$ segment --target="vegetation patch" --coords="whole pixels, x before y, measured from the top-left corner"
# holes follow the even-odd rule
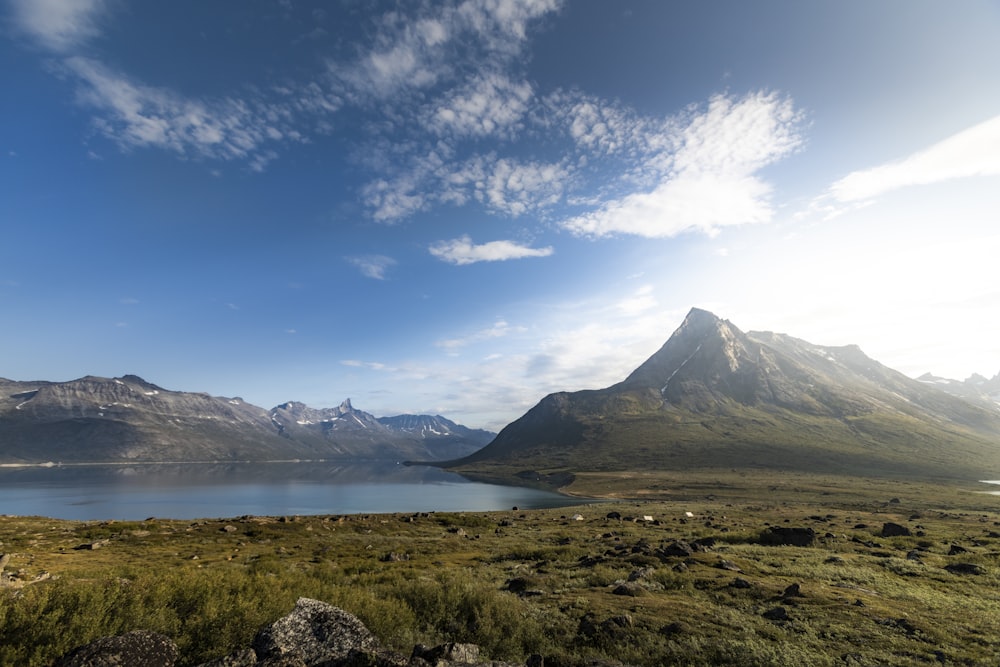
[[[744,477],[717,473],[691,476],[686,487],[667,477],[647,477],[644,498],[561,509],[471,513],[235,518],[194,521],[74,522],[0,516],[0,552],[6,554],[0,591],[0,664],[46,665],[71,649],[100,637],[138,630],[161,632],[178,644],[181,665],[195,665],[249,645],[257,629],[287,614],[300,596],[322,600],[356,614],[385,646],[407,653],[416,643],[466,642],[481,645],[484,659],[524,662],[532,654],[551,657],[554,664],[578,665],[594,658],[636,665],[886,665],[915,663],[996,664],[1000,657],[1000,519],[995,498],[955,487],[877,480],[835,480],[818,477]],[[622,480],[583,476],[573,484],[614,486]]]

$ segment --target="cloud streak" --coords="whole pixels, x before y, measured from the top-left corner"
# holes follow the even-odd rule
[[[774,213],[769,198],[771,186],[756,174],[759,170],[792,152],[802,144],[798,129],[802,117],[794,109],[791,102],[772,93],[755,93],[738,100],[722,95],[713,97],[704,111],[692,114],[684,127],[659,137],[666,150],[648,156],[645,161],[654,169],[660,164],[669,166],[662,180],[650,191],[633,192],[606,202],[593,211],[563,220],[562,226],[576,235],[596,237],[625,234],[654,238],[673,237],[685,232],[696,231],[713,234],[723,227],[769,221]]]
[[[346,257],[347,261],[358,268],[364,276],[378,280],[387,280],[386,272],[397,263],[395,259],[382,255],[366,255],[362,256]]]
[[[554,251],[553,247],[536,248],[520,245],[508,240],[493,241],[482,244],[474,244],[469,236],[464,236],[457,239],[439,242],[431,246],[429,250],[432,255],[443,261],[457,265],[465,265],[481,262],[503,261],[533,257],[546,257],[552,255]]]
[[[293,99],[280,100],[276,103],[226,98],[205,101],[188,98],[168,89],[150,87],[130,80],[93,59],[75,56],[65,59],[65,68],[79,80],[78,100],[101,113],[93,121],[99,132],[124,150],[152,147],[168,150],[183,156],[227,160],[244,159],[252,170],[260,171],[278,155],[271,146],[290,141],[300,143],[307,139],[297,128],[296,109],[314,109],[325,112],[335,109],[339,101],[308,88]]]
[[[108,4],[103,0],[13,0],[12,5],[16,24],[46,48],[61,53],[72,50],[100,33],[100,22]]]
[[[830,188],[830,195],[839,202],[850,203],[872,199],[898,189],[979,176],[1000,176],[1000,115],[949,137],[903,159],[868,169],[853,172],[833,184]]]

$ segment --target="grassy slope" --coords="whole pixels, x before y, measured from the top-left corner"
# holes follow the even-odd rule
[[[45,665],[68,648],[102,635],[143,627],[164,632],[180,644],[185,664],[193,664],[247,645],[258,627],[288,613],[298,596],[318,597],[358,614],[384,642],[406,653],[414,642],[469,641],[480,643],[492,657],[519,660],[534,652],[576,660],[603,656],[638,665],[695,664],[898,665],[945,660],[950,664],[996,664],[1000,657],[1000,502],[977,487],[759,471],[689,471],[683,474],[650,472],[583,473],[569,489],[634,499],[558,510],[449,514],[239,519],[190,522],[81,523],[0,516],[0,549],[12,555],[6,572],[21,572],[17,581],[29,581],[46,572],[52,579],[0,592],[0,664]],[[757,538],[768,525],[812,526],[822,538],[810,547],[761,546]],[[716,538],[715,547],[687,558],[658,559],[649,551],[677,539]],[[884,539],[878,534],[884,521],[899,522],[924,534]],[[611,592],[643,566],[650,568],[631,597]],[[942,568],[955,561],[979,564],[986,574],[958,576]],[[611,509],[628,516],[653,515],[658,524],[604,519]],[[541,594],[523,597],[505,589],[513,579]],[[788,610],[788,621],[768,621],[762,614],[779,605]],[[782,598],[786,586],[800,584],[803,597]],[[950,557],[950,544],[959,544],[969,552]],[[97,551],[74,548],[107,539]],[[408,555],[408,560],[385,562],[390,553]],[[719,568],[724,559],[743,572]],[[566,518],[580,511],[583,522]],[[737,577],[751,586],[735,588]],[[921,560],[906,558],[915,549]]]
[[[591,406],[572,417],[581,434],[572,445],[547,441],[544,433],[530,433],[538,444],[527,450],[512,446],[506,451],[499,449],[495,457],[485,458],[485,453],[457,463],[456,471],[502,478],[524,470],[583,472],[629,470],[683,471],[708,467],[789,470],[827,474],[893,476],[926,479],[975,479],[1000,474],[1000,441],[956,425],[939,426],[901,414],[880,413],[838,418],[805,414],[773,407],[757,408],[734,404],[723,406],[717,414],[707,415],[676,408],[616,411],[614,419],[605,419]]]

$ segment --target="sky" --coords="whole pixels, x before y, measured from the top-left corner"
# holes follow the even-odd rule
[[[742,329],[783,332],[821,345],[858,344],[869,356],[914,378],[925,372],[956,379],[1000,373],[1000,4],[994,0],[754,1],[461,0],[426,2],[240,0],[131,3],[121,0],[0,0],[0,378],[55,381],[133,373],[169,389],[240,397],[266,408],[294,399],[320,409],[350,398],[355,407],[378,415],[437,413],[469,426],[499,430],[551,392],[599,388],[619,381],[663,345],[691,307],[705,308]]]

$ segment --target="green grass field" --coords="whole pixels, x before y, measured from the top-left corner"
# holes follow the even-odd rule
[[[378,515],[87,523],[0,516],[0,552],[9,554],[0,595],[0,665],[46,665],[67,650],[98,637],[144,628],[168,634],[181,648],[182,664],[193,665],[249,645],[256,629],[288,613],[300,595],[325,600],[359,616],[386,646],[408,653],[415,643],[474,642],[491,658],[519,661],[536,652],[569,665],[597,657],[637,665],[826,665],[997,664],[1000,660],[1000,498],[982,493],[987,486],[785,474],[696,471],[684,473],[598,473],[578,475],[569,492],[613,498],[555,510]],[[771,526],[812,528],[818,537],[811,546],[765,546],[760,535]],[[667,555],[678,540],[708,545],[687,555]],[[882,537],[886,521],[908,527],[910,536]],[[955,573],[945,568],[957,563],[976,573]]]

